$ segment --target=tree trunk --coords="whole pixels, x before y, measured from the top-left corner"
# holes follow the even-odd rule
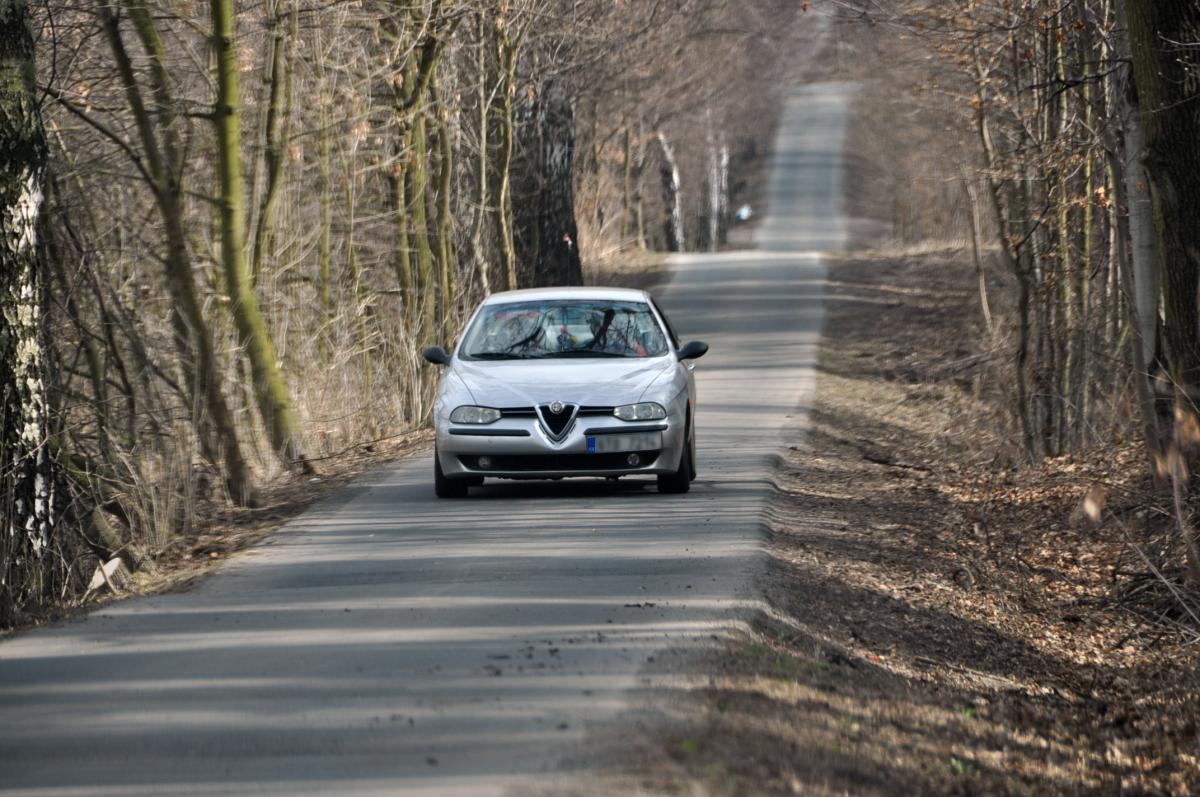
[[[633,183],[632,197],[634,233],[637,248],[643,250],[647,248],[645,209],[643,186],[643,178],[648,147],[643,122],[639,116],[637,136],[637,141],[631,178]]]
[[[729,177],[730,155],[729,146],[722,133],[718,156],[718,174],[719,180],[718,189],[717,224],[717,245],[723,245],[727,243],[728,224],[730,216],[729,209]]]
[[[508,22],[499,9],[496,27],[496,49],[499,80],[497,116],[498,160],[495,204],[497,244],[501,262],[500,267],[506,291],[519,288],[519,276],[517,272],[514,233],[514,216],[512,202],[512,171],[515,147],[515,129],[514,108],[516,92],[516,66],[519,43],[510,36]]]
[[[321,309],[320,350],[326,362],[332,353],[328,340],[331,331],[327,328],[333,321],[333,307],[331,263],[332,257],[332,141],[329,116],[326,98],[321,98],[321,120],[319,145],[320,173],[318,188],[320,192],[319,216],[318,269],[318,292]]]
[[[1145,147],[1144,161],[1156,220],[1158,258],[1162,280],[1166,354],[1175,394],[1174,441],[1178,451],[1194,454],[1200,442],[1200,417],[1196,405],[1200,383],[1200,314],[1197,307],[1197,290],[1200,286],[1200,224],[1195,213],[1200,204],[1200,64],[1200,7],[1192,0],[1126,0],[1130,45]],[[1190,521],[1179,509],[1180,469],[1173,469],[1179,530],[1182,538],[1189,583],[1200,583],[1200,553]]]
[[[3,527],[0,531],[0,627],[10,622],[22,603],[47,597],[53,585],[47,571],[55,565],[50,549],[59,508],[56,504],[54,465],[48,453],[47,405],[43,378],[44,360],[41,323],[42,288],[37,239],[38,221],[42,204],[47,148],[34,91],[34,48],[24,0],[0,0],[0,148],[0,204],[4,210],[0,245],[0,510],[3,514]]]
[[[359,182],[358,175],[358,150],[361,138],[352,131],[342,152],[343,160],[343,171],[346,176],[343,188],[345,229],[344,234],[344,263],[353,301],[353,315],[357,328],[357,350],[361,358],[362,374],[368,390],[373,386],[373,374],[368,326],[368,304],[358,260],[358,244],[356,234],[358,228]]]
[[[448,342],[454,334],[455,317],[456,281],[458,266],[453,244],[453,223],[451,201],[453,177],[453,144],[448,116],[449,112],[443,103],[435,81],[430,86],[431,101],[437,113],[435,142],[438,164],[435,208],[436,212],[436,224],[438,275],[440,298],[441,339]]]
[[[144,3],[136,0],[130,4],[131,16],[151,63],[151,80],[155,105],[155,118],[146,110],[128,53],[123,43],[116,11],[106,3],[100,5],[104,29],[144,152],[146,175],[163,225],[166,248],[164,261],[166,281],[172,297],[171,320],[180,366],[192,400],[204,410],[193,415],[202,452],[209,462],[224,464],[226,489],[235,502],[245,504],[253,500],[251,476],[240,447],[233,420],[223,393],[220,370],[196,286],[185,229],[183,188],[180,179],[181,164],[174,123],[174,108],[165,67],[165,50]]]
[[[1142,161],[1145,151],[1134,76],[1131,71],[1126,74],[1125,89],[1121,94],[1121,123],[1124,133],[1123,183],[1128,209],[1128,230],[1131,243],[1130,257],[1133,274],[1134,295],[1143,363],[1150,364],[1156,355],[1159,317],[1160,281],[1153,205],[1149,189],[1149,180]],[[1124,0],[1116,0],[1115,7],[1119,26],[1128,31]],[[1126,37],[1117,35],[1118,58],[1130,60],[1129,45]]]
[[[662,150],[663,160],[661,175],[663,190],[664,214],[663,226],[667,251],[674,252],[682,251],[684,240],[680,194],[680,176],[673,149],[661,131],[656,136]]]
[[[524,117],[527,121],[521,126],[523,179],[520,207],[516,208],[514,228],[518,244],[515,248],[521,261],[531,265],[533,285],[541,286],[581,285],[583,281],[582,268],[577,245],[572,172],[575,140],[574,119],[569,97],[563,85],[551,83],[544,86]]]
[[[621,221],[621,242],[623,247],[628,245],[634,239],[635,229],[633,213],[632,190],[633,160],[632,135],[627,119],[623,126],[622,149],[622,198]]]
[[[1031,463],[1037,460],[1036,437],[1028,384],[1028,365],[1031,333],[1030,308],[1032,270],[1024,260],[1023,252],[1015,245],[1019,239],[1012,229],[1013,212],[1012,201],[1005,208],[1003,187],[997,176],[997,156],[986,113],[986,77],[977,52],[975,58],[977,90],[976,128],[986,165],[986,180],[993,217],[1000,236],[1001,253],[1006,265],[1018,280],[1018,301],[1017,312],[1018,338],[1015,361],[1015,378],[1017,390],[1016,410],[1022,431],[1023,446],[1026,456]]]
[[[1123,145],[1118,143],[1116,131],[1106,127],[1105,136],[1114,193],[1112,211],[1115,240],[1113,248],[1114,264],[1125,299],[1124,307],[1132,334],[1132,354],[1134,385],[1141,417],[1141,427],[1151,472],[1156,472],[1162,450],[1161,432],[1150,380],[1149,368],[1157,350],[1158,312],[1160,289],[1152,207],[1144,168],[1141,162],[1143,143],[1132,70],[1123,70],[1124,79],[1116,84],[1109,106],[1118,106],[1120,126],[1124,133]],[[1117,58],[1129,61],[1129,45],[1126,36],[1119,34],[1115,37]],[[1123,0],[1115,0],[1114,7],[1120,29],[1128,31]]]
[[[1161,278],[1159,268],[1153,204],[1148,187],[1148,179],[1142,161],[1144,150],[1140,119],[1135,102],[1130,104],[1123,115],[1125,124],[1125,191],[1127,198],[1132,267],[1134,275],[1134,287],[1143,360],[1149,365],[1154,359],[1157,348]]]
[[[707,130],[706,139],[708,162],[708,188],[707,239],[706,243],[708,251],[713,252],[717,251],[719,245],[721,202],[721,173],[720,154],[712,124],[712,116],[710,108],[706,114]]]
[[[404,313],[409,316],[413,309],[413,299],[414,289],[409,234],[409,215],[407,206],[405,185],[407,170],[406,162],[408,145],[406,136],[402,131],[397,137],[394,149],[394,156],[396,160],[389,177],[389,187],[392,206],[391,210],[396,238],[393,265],[402,299]]]
[[[491,294],[492,277],[483,239],[483,229],[489,214],[490,195],[489,176],[491,165],[491,155],[489,139],[489,122],[491,103],[489,96],[489,80],[491,76],[488,67],[486,40],[486,15],[481,12],[476,16],[477,44],[475,55],[476,59],[478,146],[476,155],[477,189],[470,237],[473,269],[478,276],[481,294],[485,297]]]
[[[989,339],[993,339],[995,334],[993,319],[990,308],[987,289],[987,277],[983,262],[981,247],[983,233],[979,209],[978,193],[972,177],[968,176],[963,179],[964,187],[968,198],[971,223],[972,253],[976,273],[980,307]]]
[[[520,283],[516,268],[511,185],[514,143],[513,95],[515,91],[515,78],[511,73],[512,65],[502,63],[501,75],[505,78],[501,87],[499,109],[499,162],[497,167],[498,177],[496,203],[496,227],[498,238],[498,247],[501,259],[501,270],[504,276],[506,290],[515,290]]]
[[[283,165],[286,159],[286,147],[291,115],[292,58],[290,52],[295,32],[290,36],[285,36],[283,12],[277,7],[273,22],[272,46],[268,80],[268,105],[264,131],[266,183],[257,213],[250,266],[250,278],[252,285],[257,283],[266,258],[274,255],[274,240],[279,200],[282,190]],[[297,11],[294,6],[292,14],[292,23],[295,28]]]
[[[428,187],[429,179],[428,156],[428,132],[424,111],[420,110],[414,116],[411,129],[409,156],[405,171],[406,203],[410,213],[409,241],[414,243],[415,252],[419,315],[420,320],[418,340],[422,345],[432,342],[436,334],[437,302],[437,277],[435,260],[429,237],[428,220]]]
[[[1194,390],[1200,382],[1200,315],[1197,311],[1197,289],[1200,285],[1200,222],[1195,213],[1200,204],[1200,92],[1196,91],[1200,75],[1200,49],[1193,44],[1200,41],[1200,7],[1192,0],[1126,0],[1132,58],[1144,140],[1144,161],[1156,220],[1158,257],[1162,279],[1167,353],[1173,379],[1195,400]]]
[[[405,303],[404,310],[407,318],[423,339],[432,333],[432,322],[436,309],[426,287],[432,284],[432,258],[427,229],[427,166],[425,109],[418,106],[427,96],[446,38],[427,33],[419,47],[415,46],[398,67],[392,101],[398,129],[394,146],[398,163],[393,171],[394,212],[397,237],[397,258],[394,265]],[[419,30],[439,13],[441,2],[434,2],[430,17],[426,17],[416,5],[409,9],[409,17]],[[402,27],[402,17],[388,17],[385,24],[397,37]],[[414,240],[416,260],[413,264]]]
[[[211,0],[217,95],[212,117],[216,128],[220,186],[221,258],[234,322],[249,361],[256,402],[276,453],[289,463],[301,463],[306,467],[299,425],[288,389],[280,372],[274,345],[259,309],[258,302],[250,283],[246,260],[246,217],[242,170],[238,79],[234,48],[234,20],[232,0]]]

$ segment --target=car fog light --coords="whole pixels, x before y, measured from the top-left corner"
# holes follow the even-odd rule
[[[482,469],[487,469],[491,467],[492,461],[490,457],[486,456],[480,456],[477,461],[478,467]]]
[[[641,460],[639,454],[635,453],[632,453],[627,456],[626,460],[627,464],[631,467],[635,467],[639,465]]]

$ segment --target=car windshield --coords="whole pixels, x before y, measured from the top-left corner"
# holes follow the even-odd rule
[[[566,358],[641,358],[663,356],[668,350],[665,335],[647,303],[581,299],[514,302],[486,305],[466,333],[458,355],[467,360],[500,360]]]

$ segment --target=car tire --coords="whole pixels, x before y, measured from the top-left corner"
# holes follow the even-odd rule
[[[691,446],[686,441],[681,454],[679,465],[676,471],[670,474],[661,474],[657,476],[657,485],[659,493],[670,494],[681,494],[689,491],[691,482]]]
[[[444,499],[466,497],[468,493],[468,480],[451,479],[443,473],[438,456],[435,450],[434,484],[436,497]]]
[[[690,436],[689,469],[689,481],[694,481],[697,477],[697,469],[696,442],[694,432]]]

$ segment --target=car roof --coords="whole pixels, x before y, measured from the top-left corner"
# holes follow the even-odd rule
[[[647,302],[650,298],[647,291],[623,288],[584,286],[561,287],[526,289],[494,293],[485,300],[483,304],[496,304],[537,300],[560,300],[579,299]]]

